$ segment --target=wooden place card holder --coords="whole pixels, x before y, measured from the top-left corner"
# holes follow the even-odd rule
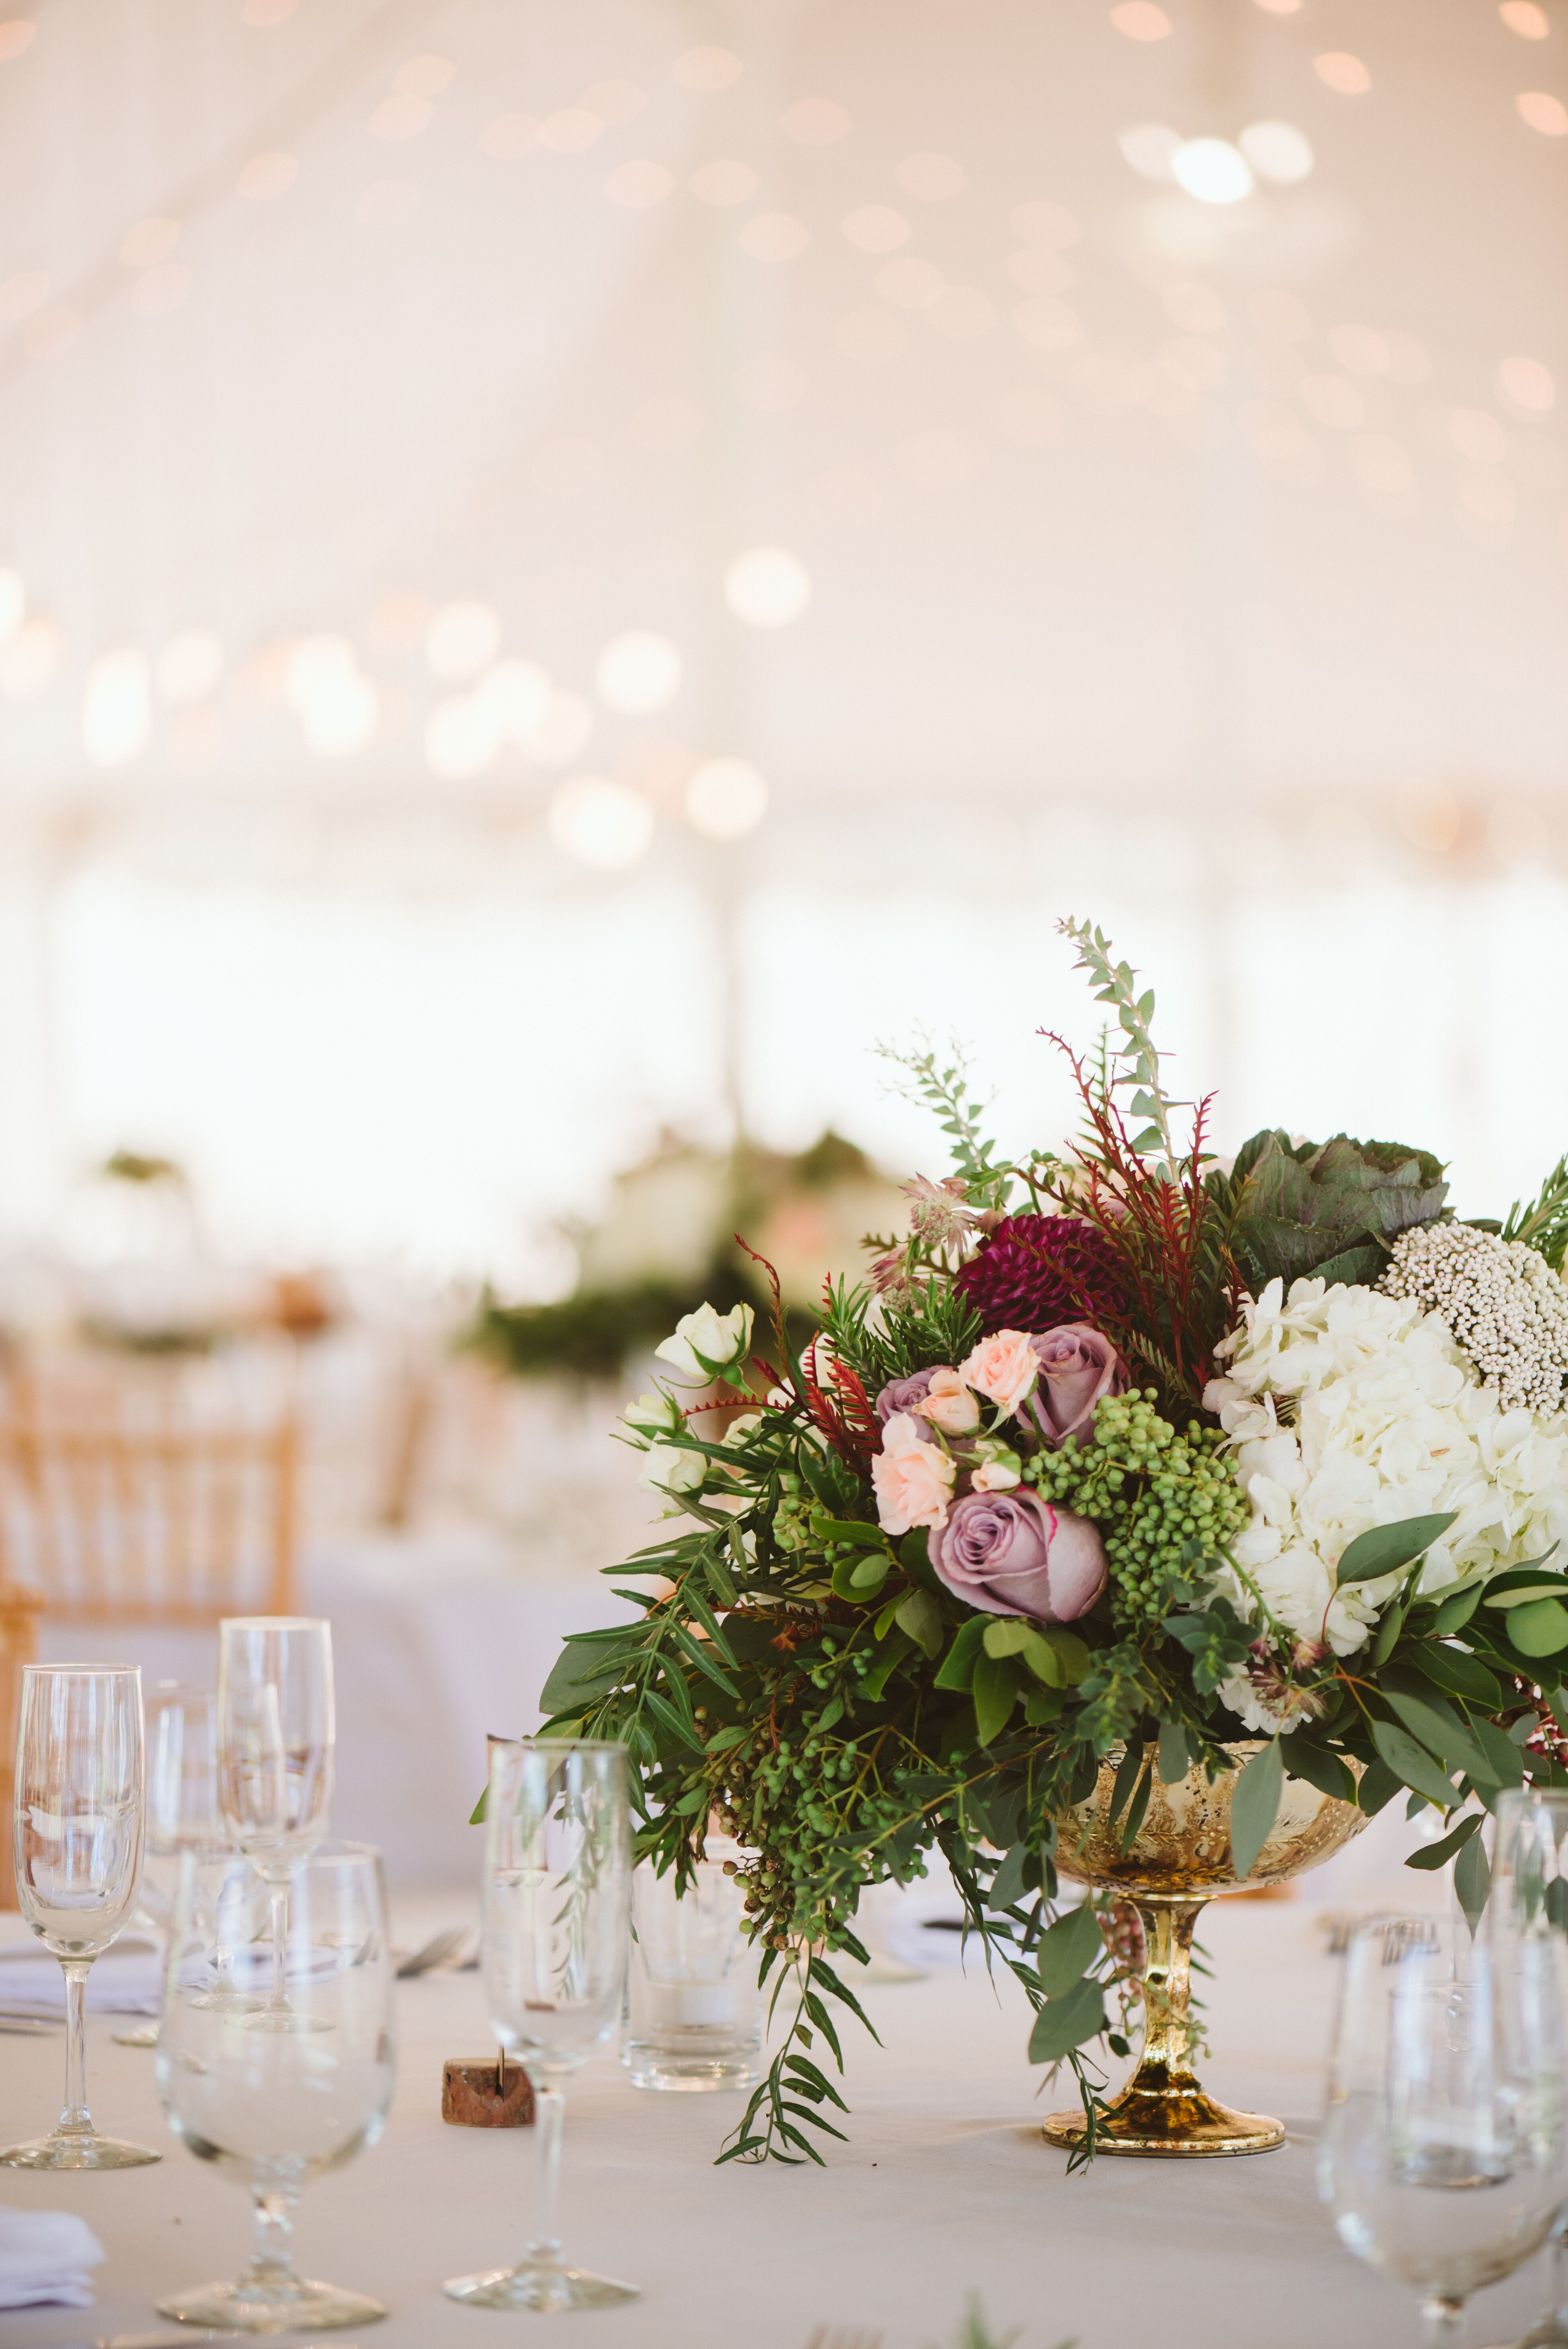
[[[443,2121],[454,2125],[490,2128],[529,2126],[534,2119],[533,2091],[524,2068],[500,2058],[447,2059],[443,2066],[441,2110]]]

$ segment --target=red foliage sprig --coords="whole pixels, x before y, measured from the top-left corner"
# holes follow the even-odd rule
[[[1101,1315],[1101,1325],[1129,1362],[1148,1371],[1170,1399],[1200,1408],[1204,1386],[1213,1374],[1213,1347],[1236,1320],[1240,1279],[1222,1235],[1209,1228],[1212,1205],[1203,1181],[1204,1139],[1212,1094],[1195,1104],[1191,1148],[1171,1178],[1161,1176],[1133,1147],[1126,1124],[1109,1090],[1091,1081],[1082,1060],[1060,1036],[1040,1030],[1068,1059],[1082,1098],[1093,1148],[1079,1154],[1081,1182],[1061,1204],[1093,1225],[1118,1251],[1126,1281],[1125,1305]]]

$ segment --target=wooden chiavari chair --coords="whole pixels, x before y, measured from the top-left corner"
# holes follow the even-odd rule
[[[24,1413],[0,1418],[0,1581],[36,1588],[46,1616],[78,1620],[208,1626],[227,1614],[290,1612],[297,1518],[297,1436],[292,1421],[263,1431],[158,1424],[143,1427]]]
[[[36,1659],[36,1623],[42,1602],[39,1592],[0,1582],[0,1909],[17,1907],[15,1879],[13,1798],[23,1666]]]

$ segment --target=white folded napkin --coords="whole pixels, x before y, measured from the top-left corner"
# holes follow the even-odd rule
[[[106,2257],[102,2248],[82,2218],[65,2211],[24,2209],[0,2206],[0,2308],[9,2309],[50,2303],[76,2307],[91,2305],[93,2298],[88,2271]]]
[[[161,2010],[163,1961],[159,1945],[146,1936],[122,1935],[92,1965],[87,1980],[86,2004],[90,2011],[156,2016]],[[66,2001],[65,1979],[59,1961],[36,1940],[0,1944],[0,2012],[45,2015],[64,2013]]]

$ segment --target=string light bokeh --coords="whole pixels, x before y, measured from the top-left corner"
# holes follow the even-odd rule
[[[1068,1107],[1037,1028],[1082,1020],[1051,918],[1088,911],[1158,979],[1184,1079],[1219,1082],[1223,1138],[1266,1120],[1395,1131],[1450,1156],[1460,1198],[1528,1187],[1568,1136],[1532,1008],[1562,977],[1568,549],[1557,226],[1568,156],[1568,30],[1535,0],[1438,0],[1417,19],[1389,0],[1072,0],[1046,11],[1021,0],[732,0],[697,13],[645,0],[129,0],[108,19],[50,1],[0,32],[0,1235],[48,1229],[78,1169],[122,1142],[179,1155],[230,1245],[310,1253],[372,1247],[537,1286],[552,1277],[545,1232],[665,1126],[796,1144],[830,1121],[902,1168],[933,1160],[936,1137],[881,1089],[870,1044],[926,1025],[972,1037],[1022,1133],[1049,1139]]]

